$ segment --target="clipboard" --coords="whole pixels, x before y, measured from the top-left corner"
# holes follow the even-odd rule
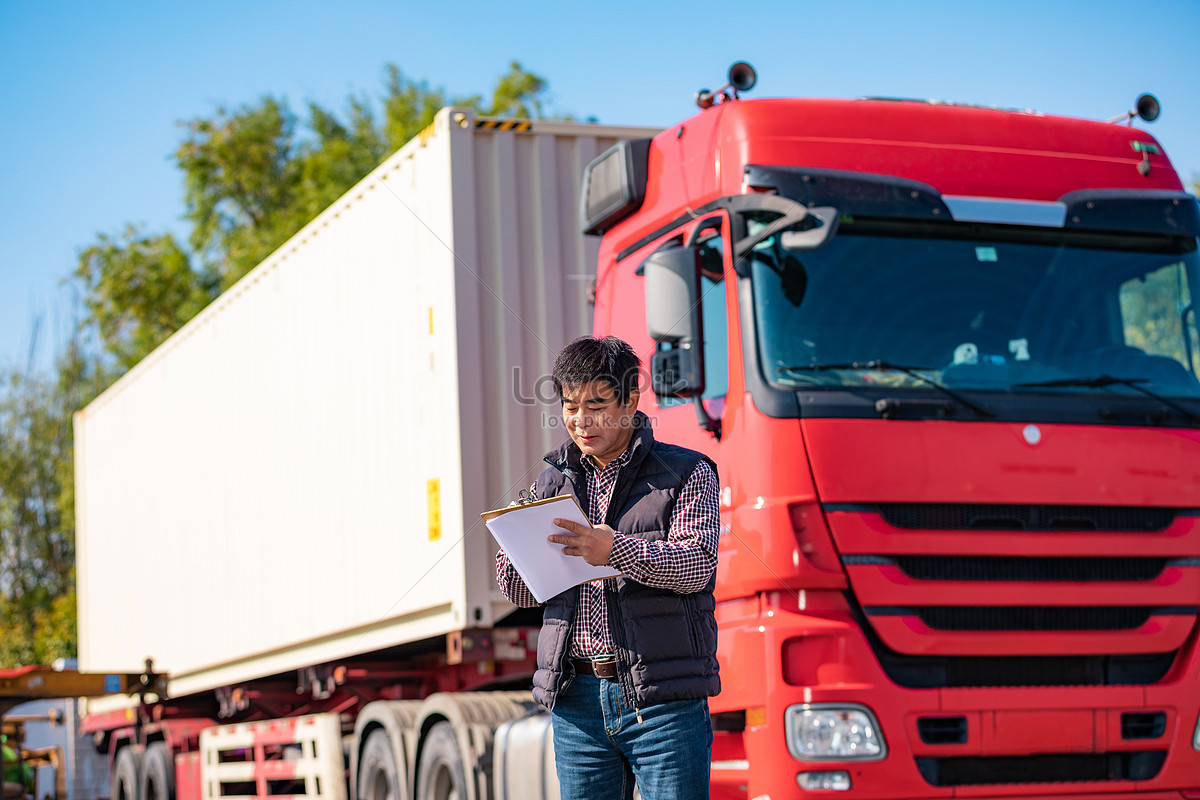
[[[568,494],[540,500],[530,501],[482,513],[481,517],[492,535],[504,550],[513,566],[540,604],[565,590],[594,580],[620,576],[620,571],[608,566],[592,566],[581,557],[562,554],[562,546],[548,541],[547,536],[564,530],[551,522],[555,518],[568,519],[591,527],[590,523],[573,496]]]

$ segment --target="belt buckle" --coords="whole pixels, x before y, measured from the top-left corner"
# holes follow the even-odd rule
[[[614,658],[599,660],[591,660],[594,675],[599,678],[606,679],[615,679],[617,676],[617,660]]]

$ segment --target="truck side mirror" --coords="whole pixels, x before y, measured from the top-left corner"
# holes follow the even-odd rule
[[[700,396],[704,389],[698,253],[695,248],[671,247],[652,254],[643,265],[645,278],[647,330],[649,334],[660,346],[651,359],[651,387],[657,395],[680,397]]]

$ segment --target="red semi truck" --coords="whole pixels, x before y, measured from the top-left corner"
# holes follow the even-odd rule
[[[547,721],[527,695],[538,621],[497,598],[489,570],[496,546],[479,532],[477,513],[508,501],[558,436],[556,397],[532,407],[550,359],[594,302],[591,330],[628,339],[646,359],[644,403],[660,438],[706,451],[720,467],[723,528],[717,578],[721,694],[714,698],[713,798],[1200,798],[1200,342],[1196,314],[1200,212],[1154,138],[1135,126],[923,101],[740,99],[753,74],[739,65],[725,90],[698,95],[701,113],[654,136],[569,125],[486,121],[454,109],[310,227],[78,418],[81,510],[81,669],[113,669],[151,654],[171,678],[166,694],[140,703],[98,705],[86,722],[113,760],[113,800],[290,795],[402,799],[556,797]],[[436,389],[449,371],[448,408],[407,407],[416,451],[381,485],[370,472],[344,485],[355,504],[392,487],[421,510],[419,522],[376,530],[358,517],[321,540],[300,537],[308,518],[346,497],[245,486],[310,459],[337,473],[390,457],[367,424],[346,450],[294,447],[269,464],[254,459],[288,437],[256,433],[299,405],[316,421],[335,419],[342,396],[367,420],[426,379],[376,386],[355,367],[310,385],[316,399],[275,403],[250,392],[231,405],[230,433],[198,473],[176,464],[193,456],[160,411],[271,373],[260,393],[291,378],[272,361],[296,350],[285,334],[260,334],[243,312],[312,324],[286,276],[356,269],[373,258],[405,272],[352,295],[320,283],[336,322],[374,319],[355,304],[415,304],[402,346]],[[162,612],[179,630],[136,622],[156,600],[138,580],[106,577],[102,557],[139,525],[167,536],[178,521],[129,507],[161,490],[199,515],[243,491],[249,509],[267,508],[214,557],[237,579],[227,589],[205,552],[171,544],[179,567],[162,590],[232,605],[208,616]],[[401,259],[413,241],[370,243],[389,219],[355,210],[383,194],[429,220],[441,212],[420,209],[421,159],[446,139],[452,190],[475,197],[469,213],[451,196],[442,240],[453,257],[443,269]],[[384,600],[446,585],[447,599],[326,624],[323,611],[373,590],[372,561],[403,576]],[[277,571],[266,559],[276,527],[310,558]],[[407,359],[358,332],[346,359]],[[235,587],[261,579],[291,589],[248,600]],[[578,194],[580,238],[556,186]],[[202,530],[212,537],[241,520],[229,511]],[[450,472],[414,468],[451,450]],[[592,288],[569,271],[595,258]],[[334,594],[321,584],[337,571],[353,582]],[[118,631],[103,626],[122,607],[131,612]],[[244,480],[224,474],[245,459],[252,464]]]

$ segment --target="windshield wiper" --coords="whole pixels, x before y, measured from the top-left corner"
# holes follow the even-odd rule
[[[1123,385],[1157,401],[1174,410],[1196,423],[1200,423],[1200,415],[1181,406],[1167,398],[1140,385],[1150,381],[1144,378],[1117,377],[1105,374],[1094,377],[1078,377],[1027,383],[1014,384],[1012,388],[1041,388],[1080,387],[1101,388],[1117,385]]]
[[[927,384],[957,402],[986,418],[995,418],[995,413],[983,406],[972,401],[938,381],[921,374],[921,371],[936,371],[937,368],[899,365],[879,359],[864,362],[824,363],[778,367],[777,372],[789,371],[794,372],[840,370],[861,370],[899,371]]]

